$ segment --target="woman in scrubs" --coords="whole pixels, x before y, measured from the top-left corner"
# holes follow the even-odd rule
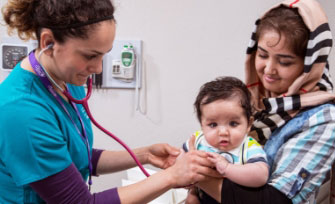
[[[110,0],[23,0],[19,1],[9,0],[3,8],[3,16],[10,32],[15,30],[22,39],[36,38],[38,42],[38,47],[18,64],[7,78],[0,86],[0,203],[135,203],[146,203],[170,189],[176,187],[185,186],[202,180],[213,173],[205,153],[196,151],[181,155],[179,150],[166,144],[158,144],[133,150],[135,154],[143,164],[151,164],[157,167],[165,169],[137,183],[125,187],[113,188],[102,192],[91,194],[85,182],[93,175],[99,175],[124,170],[136,165],[127,152],[123,151],[105,151],[92,148],[93,137],[91,124],[82,105],[74,104],[67,99],[58,87],[68,90],[74,98],[81,98],[85,97],[83,85],[91,74],[102,73],[102,57],[112,49],[115,32],[114,8]],[[43,66],[55,83],[51,83],[45,76],[47,74],[36,68]]]

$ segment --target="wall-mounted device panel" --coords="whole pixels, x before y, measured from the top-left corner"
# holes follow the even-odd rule
[[[102,88],[140,88],[141,84],[142,52],[142,40],[115,40],[113,46],[112,50],[104,56],[103,61],[103,65]]]

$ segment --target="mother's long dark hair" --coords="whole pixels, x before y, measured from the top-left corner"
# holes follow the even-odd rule
[[[299,14],[296,8],[289,8],[284,6],[280,6],[273,9],[266,13],[261,19],[257,27],[256,34],[256,40],[257,42],[264,32],[269,31],[273,31],[277,32],[280,36],[278,43],[279,43],[282,36],[283,34],[290,48],[293,53],[302,58],[304,58],[305,55],[310,32],[304,22],[302,18]]]

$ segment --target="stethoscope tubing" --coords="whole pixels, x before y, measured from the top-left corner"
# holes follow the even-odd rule
[[[90,76],[88,79],[87,92],[86,97],[80,100],[73,98],[68,91],[64,90],[63,93],[69,100],[77,104],[81,104],[84,108],[90,119],[94,125],[106,134],[111,137],[126,149],[126,150],[131,156],[137,165],[146,176],[149,177],[150,175],[144,168],[143,166],[137,158],[136,156],[130,148],[121,140],[116,136],[103,127],[96,121],[92,115],[88,105],[88,99],[90,98],[92,90],[92,80]]]
[[[87,84],[87,91],[86,96],[82,99],[77,99],[73,98],[69,92],[69,91],[62,89],[52,78],[44,68],[42,65],[41,67],[44,71],[45,72],[48,79],[63,93],[70,102],[73,102],[77,104],[81,104],[84,108],[88,116],[94,125],[106,134],[111,137],[116,141],[122,146],[123,146],[133,159],[137,165],[146,176],[149,177],[150,175],[144,168],[131,149],[121,140],[116,136],[103,127],[95,120],[90,111],[88,104],[88,99],[90,98],[92,91],[92,81],[91,77],[88,77]],[[45,48],[41,50],[38,56],[39,60],[41,56],[44,51],[52,48],[53,44],[50,44]]]

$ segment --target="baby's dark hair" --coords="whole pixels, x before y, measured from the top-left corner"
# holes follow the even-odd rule
[[[251,99],[251,95],[246,85],[242,81],[237,78],[233,77],[219,77],[212,81],[206,83],[201,87],[195,102],[194,101],[194,106],[197,113],[197,118],[201,124],[201,118],[202,114],[201,110],[201,106],[216,101],[216,100],[238,98],[240,101],[241,106],[244,110],[247,119],[249,122],[252,112]]]

